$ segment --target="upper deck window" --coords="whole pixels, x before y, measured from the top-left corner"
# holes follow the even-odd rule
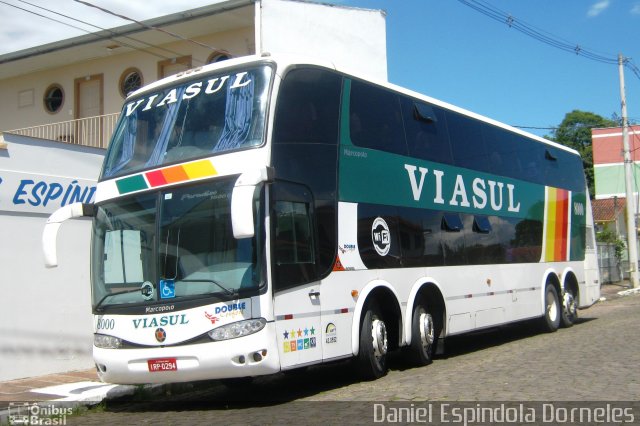
[[[218,153],[259,146],[263,143],[268,88],[272,72],[270,67],[262,66],[243,70],[230,70],[222,74],[203,76],[157,92],[146,93],[127,102],[124,107],[106,157],[102,179],[135,172],[165,164],[208,156]]]
[[[351,86],[350,109],[350,136],[353,144],[360,147],[384,151],[403,155],[407,155],[407,147],[405,139],[399,96],[393,92],[358,80],[353,80]]]

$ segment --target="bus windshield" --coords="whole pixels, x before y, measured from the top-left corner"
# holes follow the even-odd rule
[[[190,186],[143,194],[98,206],[94,224],[92,255],[92,288],[94,309],[99,310],[112,305],[168,303],[192,298],[215,297],[219,300],[230,300],[236,297],[256,294],[262,282],[261,232],[257,232],[254,238],[234,239],[230,211],[231,195],[235,178]],[[256,210],[261,203],[256,200]]]
[[[169,163],[173,163],[261,145],[263,140],[268,88],[272,72],[268,65],[243,69],[228,70],[224,73],[200,76],[173,87],[168,87],[156,92],[147,92],[131,99],[124,106],[106,156],[101,179],[127,174]]]

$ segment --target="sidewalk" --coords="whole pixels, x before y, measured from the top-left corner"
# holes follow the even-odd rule
[[[628,280],[624,280],[617,283],[605,284],[601,286],[601,301],[622,297],[637,293],[640,293],[640,288],[634,289],[631,288],[631,284]]]
[[[33,404],[49,407],[57,406],[74,408],[80,406],[90,406],[98,404],[104,400],[114,398],[131,395],[135,392],[137,386],[107,384],[99,381],[95,369],[68,372],[28,378],[18,379],[0,383],[0,425],[11,424],[19,424],[14,417],[15,413],[25,414]]]
[[[39,403],[43,404],[50,403],[60,404],[67,407],[88,406],[96,405],[105,400],[134,394],[138,387],[130,385],[116,385],[99,382],[95,369],[62,373],[0,382],[0,424],[4,425],[8,423],[10,415],[22,406],[29,404]],[[601,289],[601,301],[609,300],[631,294],[636,290],[631,290],[628,282],[603,285]]]

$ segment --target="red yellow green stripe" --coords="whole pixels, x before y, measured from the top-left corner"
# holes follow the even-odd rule
[[[545,242],[544,261],[566,261],[568,258],[568,251],[567,247],[568,243],[569,223],[569,212],[570,192],[566,190],[552,187],[547,187],[547,204],[545,222]]]
[[[132,176],[116,180],[116,185],[120,194],[124,194],[141,190],[159,187],[166,185],[185,182],[192,180],[214,176],[218,174],[212,163],[208,160],[201,160],[195,162],[172,166],[139,174]]]

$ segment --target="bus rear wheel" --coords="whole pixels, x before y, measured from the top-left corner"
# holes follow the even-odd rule
[[[360,346],[357,360],[358,368],[362,377],[368,380],[376,379],[386,375],[388,368],[387,364],[388,336],[385,322],[378,309],[374,305],[367,308],[363,318],[360,333]]]
[[[561,323],[562,327],[568,328],[572,326],[575,322],[578,316],[576,295],[574,293],[571,289],[565,289],[563,297]]]
[[[411,343],[409,348],[413,363],[418,366],[429,365],[432,361],[436,339],[435,326],[433,316],[421,303],[417,303],[413,309],[412,320],[412,334]]]
[[[545,290],[545,312],[541,323],[545,331],[550,332],[554,332],[559,328],[562,314],[562,308],[560,304],[558,294],[556,288],[551,284],[547,284]]]

